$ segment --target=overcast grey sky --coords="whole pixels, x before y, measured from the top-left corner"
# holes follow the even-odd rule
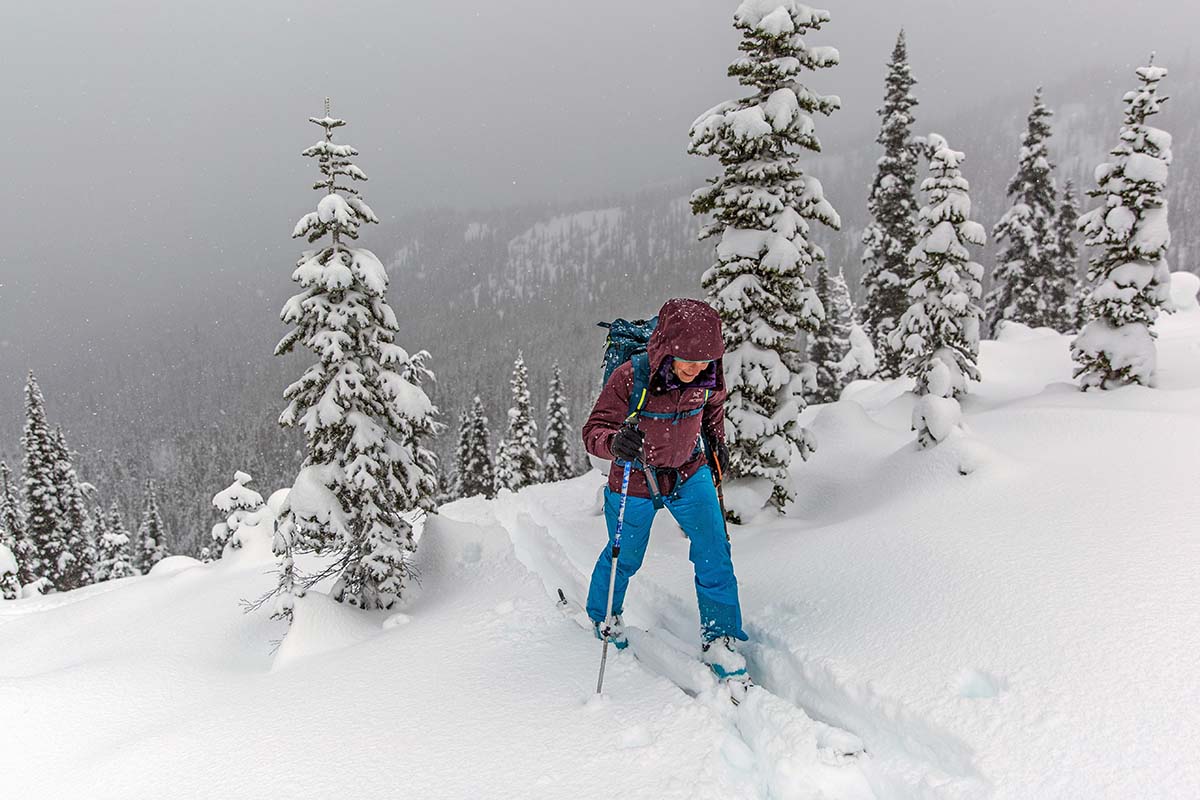
[[[723,72],[737,52],[731,19],[737,0],[510,0],[488,3],[399,0],[351,3],[155,0],[7,3],[0,26],[6,181],[0,227],[0,366],[19,371],[125,330],[147,337],[146,321],[155,313],[204,315],[195,298],[244,291],[264,292],[278,306],[298,246],[288,238],[295,219],[312,207],[313,166],[297,154],[319,134],[306,120],[328,95],[349,125],[341,139],[360,147],[368,200],[386,221],[363,239],[386,258],[390,250],[386,220],[427,205],[478,206],[601,194],[705,174],[713,167],[684,153],[690,120],[737,89]],[[1157,47],[1163,64],[1185,59],[1200,17],[1196,0],[1008,0],[858,0],[828,4],[834,21],[811,40],[840,48],[844,64],[813,79],[814,89],[842,95],[846,110],[819,128],[830,149],[871,141],[885,63],[898,28],[906,26],[924,114],[944,116],[1068,72],[1133,64]],[[30,349],[33,337],[53,338],[57,346]]]

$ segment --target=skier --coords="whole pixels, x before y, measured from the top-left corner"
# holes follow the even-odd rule
[[[715,310],[700,300],[670,299],[660,309],[657,326],[647,342],[648,376],[636,381],[634,358],[612,372],[581,432],[588,453],[621,463],[622,468],[611,469],[604,495],[609,545],[602,550],[592,575],[586,608],[597,637],[623,649],[627,644],[620,615],[628,582],[641,566],[657,509],[665,505],[690,541],[689,557],[693,564],[701,624],[703,659],[721,679],[747,680],[744,658],[735,649],[734,642],[748,638],[742,628],[738,592],[723,516],[712,478],[712,467],[725,468],[729,452],[724,442],[724,402],[726,395],[721,362],[724,351],[720,319]],[[612,602],[612,618],[606,616],[612,557],[610,552],[618,523],[624,462],[632,462]]]

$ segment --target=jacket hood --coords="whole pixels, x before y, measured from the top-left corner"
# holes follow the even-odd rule
[[[718,388],[725,388],[721,361],[724,351],[720,317],[713,308],[703,301],[676,297],[665,302],[658,314],[658,324],[651,336],[647,346],[647,352],[653,373],[660,369],[667,358],[672,357],[690,361],[714,361]]]

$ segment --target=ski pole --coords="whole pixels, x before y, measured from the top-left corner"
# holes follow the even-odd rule
[[[610,624],[612,616],[616,574],[620,550],[620,542],[628,494],[628,486],[633,462],[626,461],[624,468],[618,517],[611,553],[611,567],[605,619],[605,625]],[[600,694],[602,690],[609,640],[602,629],[603,646],[596,692]]]

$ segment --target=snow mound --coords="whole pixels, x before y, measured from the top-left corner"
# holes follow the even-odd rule
[[[1200,309],[1197,295],[1200,290],[1200,277],[1190,272],[1173,272],[1171,276],[1171,285],[1170,289],[1172,303],[1177,312],[1194,312]]]
[[[243,512],[241,524],[237,529],[237,538],[240,543],[239,547],[226,546],[219,562],[237,566],[272,562],[276,559],[272,548],[276,521],[276,517],[269,506],[265,506],[254,512]]]
[[[272,667],[273,671],[282,670],[319,655],[346,649],[381,633],[382,626],[379,614],[338,603],[328,595],[318,592],[311,592],[295,600],[292,626],[277,651]]]
[[[757,478],[744,478],[725,481],[722,488],[726,510],[744,523],[749,523],[755,520],[765,509],[773,491],[773,484],[769,480]]]
[[[192,557],[181,555],[174,555],[163,558],[153,566],[148,575],[163,577],[172,575],[204,565],[203,563]]]
[[[290,486],[274,491],[267,500],[266,505],[277,518],[282,512],[290,492]]]
[[[996,341],[1007,342],[1019,342],[1060,336],[1058,332],[1051,328],[1042,327],[1033,328],[1022,323],[1010,320],[1004,320],[1000,322]]]

